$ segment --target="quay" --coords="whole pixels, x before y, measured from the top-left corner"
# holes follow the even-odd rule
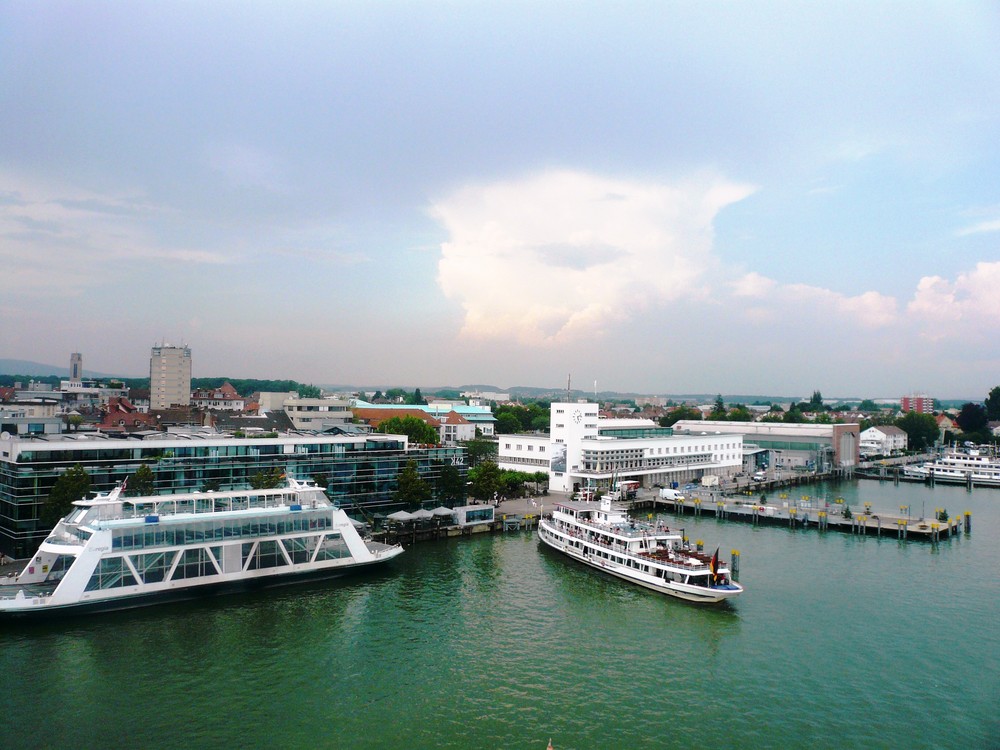
[[[891,537],[903,540],[918,540],[936,542],[964,532],[971,533],[971,513],[967,511],[961,516],[952,516],[944,520],[910,517],[908,506],[900,506],[899,513],[877,511],[867,502],[860,511],[852,511],[838,498],[834,503],[806,496],[799,501],[791,501],[785,492],[780,495],[782,503],[777,505],[751,495],[738,499],[701,491],[698,495],[671,499],[662,498],[657,495],[639,498],[632,503],[633,508],[664,506],[673,513],[713,516],[720,520],[805,529],[809,528],[824,532],[830,530],[864,536]]]
[[[435,522],[425,523],[405,523],[397,524],[375,531],[370,535],[373,540],[388,544],[398,543],[408,545],[419,542],[458,537],[467,537],[476,534],[536,529],[543,507],[531,508],[526,501],[514,500],[502,504],[509,507],[496,508],[494,521],[461,525],[452,523]]]

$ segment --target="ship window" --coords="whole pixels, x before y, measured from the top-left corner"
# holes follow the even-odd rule
[[[113,558],[104,558],[100,560],[96,569],[86,587],[87,591],[99,590],[137,585],[135,579],[120,556]]]
[[[339,534],[329,534],[323,541],[317,556],[317,561],[323,560],[338,559],[349,557],[350,553],[345,543]]]
[[[144,583],[155,583],[163,581],[172,563],[176,553],[172,552],[160,552],[150,554],[136,555],[131,558]]]
[[[211,560],[210,554],[206,548],[185,549],[171,579],[173,580],[213,575],[217,572]]]
[[[299,538],[285,539],[283,544],[291,560],[294,564],[309,562],[311,555],[311,551],[307,544],[307,539]]]
[[[255,553],[250,560],[247,569],[251,570],[278,567],[287,564],[277,542],[272,540],[260,542]]]

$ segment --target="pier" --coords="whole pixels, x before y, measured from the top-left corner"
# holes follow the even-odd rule
[[[794,528],[809,528],[824,532],[832,530],[857,535],[937,542],[962,532],[971,533],[971,514],[951,516],[946,520],[910,517],[908,506],[900,506],[898,512],[875,511],[869,502],[856,511],[846,507],[839,499],[833,503],[805,496],[799,501],[790,500],[784,492],[781,496],[782,502],[778,505],[748,496],[739,499],[705,493],[699,496],[671,499],[654,496],[637,500],[632,507],[647,506],[651,503],[654,507],[664,506],[673,513],[713,516],[720,520]]]
[[[540,515],[538,511],[523,514],[502,512],[498,510],[492,522],[461,525],[453,524],[403,523],[373,532],[370,536],[375,541],[391,544],[399,543],[407,545],[419,542],[458,537],[464,537],[482,533],[495,533],[536,529]]]

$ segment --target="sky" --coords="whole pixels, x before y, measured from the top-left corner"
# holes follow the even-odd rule
[[[565,387],[651,394],[716,393],[889,397],[910,393],[981,400],[1000,380],[1000,8],[995,2],[477,2],[87,3],[14,0],[0,9],[0,356],[68,366],[70,352],[82,352],[86,371],[147,376],[150,346],[164,342],[191,346],[194,377],[291,378],[305,383],[421,387],[466,385]]]

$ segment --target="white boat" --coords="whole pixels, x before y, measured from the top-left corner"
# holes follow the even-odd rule
[[[95,498],[76,501],[71,512],[61,519],[18,576],[0,580],[0,617],[124,609],[213,593],[333,577],[391,560],[403,549],[363,539],[347,514],[333,505],[318,486],[290,479],[288,488],[136,497],[123,497],[123,486]]]
[[[932,479],[936,482],[946,482],[1000,487],[1000,461],[997,457],[973,448],[966,450],[953,449],[934,460],[917,465],[903,467],[904,476],[912,479],[927,480]]]
[[[630,519],[622,508],[615,506],[606,497],[597,502],[567,501],[556,503],[550,518],[540,519],[537,535],[542,542],[574,559],[610,574],[655,591],[694,602],[717,603],[734,598],[743,592],[743,587],[732,579],[729,568],[718,559],[718,553],[711,556],[690,548],[680,533],[671,531],[661,523],[649,524]]]

